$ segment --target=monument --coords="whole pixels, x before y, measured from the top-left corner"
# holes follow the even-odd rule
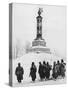
[[[28,51],[31,52],[35,52],[40,53],[41,52],[50,53],[50,49],[46,47],[46,43],[42,36],[42,21],[43,17],[41,15],[42,11],[43,12],[42,8],[39,8],[38,12],[38,16],[36,17],[37,21],[37,32],[36,37],[32,43],[32,46],[30,50]]]

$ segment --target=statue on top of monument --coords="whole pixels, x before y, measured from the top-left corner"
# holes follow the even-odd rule
[[[39,8],[38,13],[39,17],[43,11],[43,9],[41,8]]]

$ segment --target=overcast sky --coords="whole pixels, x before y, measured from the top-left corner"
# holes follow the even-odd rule
[[[65,57],[66,53],[66,7],[64,6],[57,6],[41,5],[37,5],[21,4],[13,4],[13,45],[17,44],[16,43],[16,40],[20,40],[21,44],[24,45],[25,45],[25,44],[28,40],[31,44],[34,38],[35,40],[36,34],[36,30],[37,30],[36,28],[37,24],[36,26],[37,22],[36,24],[36,18],[38,14],[37,13],[39,8],[43,8],[43,11],[41,15],[43,17],[42,26],[42,30],[43,38],[45,39],[47,46],[48,47],[52,49],[55,49],[57,53],[58,52],[61,56]]]

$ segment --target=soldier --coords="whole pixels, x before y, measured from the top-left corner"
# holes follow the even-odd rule
[[[50,75],[51,65],[50,67],[49,62],[47,62],[46,69],[46,79],[49,79]]]
[[[46,71],[47,68],[45,67],[47,66],[45,61],[43,61],[43,79],[45,79],[46,75],[47,71],[46,73],[47,69]]]
[[[19,62],[18,65],[18,66],[15,71],[15,74],[17,77],[18,82],[21,83],[21,80],[23,80],[23,76],[24,72],[23,67],[22,68]]]
[[[33,61],[30,69],[30,75],[28,76],[31,76],[33,82],[34,80],[35,82],[36,76],[36,74],[37,70],[35,65]]]
[[[41,81],[43,80],[43,64],[42,66],[41,62],[39,62],[39,70],[38,71]]]
[[[52,75],[55,80],[58,76],[56,65],[56,62],[54,62],[53,64],[53,68],[52,72],[53,70]]]
[[[58,59],[56,66],[57,71],[58,75],[59,77],[60,75],[60,63]]]
[[[62,77],[64,78],[65,76],[65,71],[66,71],[65,67],[66,63],[65,64],[62,58],[61,60],[60,71]]]

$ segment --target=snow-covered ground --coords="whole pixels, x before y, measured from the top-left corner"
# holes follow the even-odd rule
[[[20,83],[16,83],[12,86],[16,87],[29,86],[36,86],[49,85],[55,85],[66,84],[66,78],[62,79],[52,80],[44,81],[46,80],[42,81],[37,80],[34,82],[30,81],[29,83],[29,81],[25,82],[21,81],[23,82],[19,84]]]
[[[42,53],[37,53],[39,54],[35,53],[29,53],[27,54],[26,54],[21,57],[17,59],[13,60],[13,83],[14,85],[12,86],[20,86],[20,84],[17,83],[17,79],[15,74],[15,70],[18,65],[19,61],[20,62],[22,67],[23,67],[24,70],[23,81],[21,85],[22,86],[24,83],[26,85],[30,83],[30,85],[32,85],[34,84],[29,82],[31,82],[31,77],[29,77],[30,71],[30,69],[32,62],[35,62],[36,68],[37,66],[37,70],[36,77],[37,75],[36,82],[37,83],[33,83],[38,85],[40,84],[44,85],[42,84],[53,84],[64,83],[65,81],[65,79],[60,80],[56,81],[52,80],[42,82],[38,82],[39,80],[38,70],[39,62],[39,61],[43,62],[44,61],[48,62],[47,61],[52,65],[54,61],[60,60],[61,58],[57,56],[52,54]],[[51,73],[52,75],[52,72]]]

